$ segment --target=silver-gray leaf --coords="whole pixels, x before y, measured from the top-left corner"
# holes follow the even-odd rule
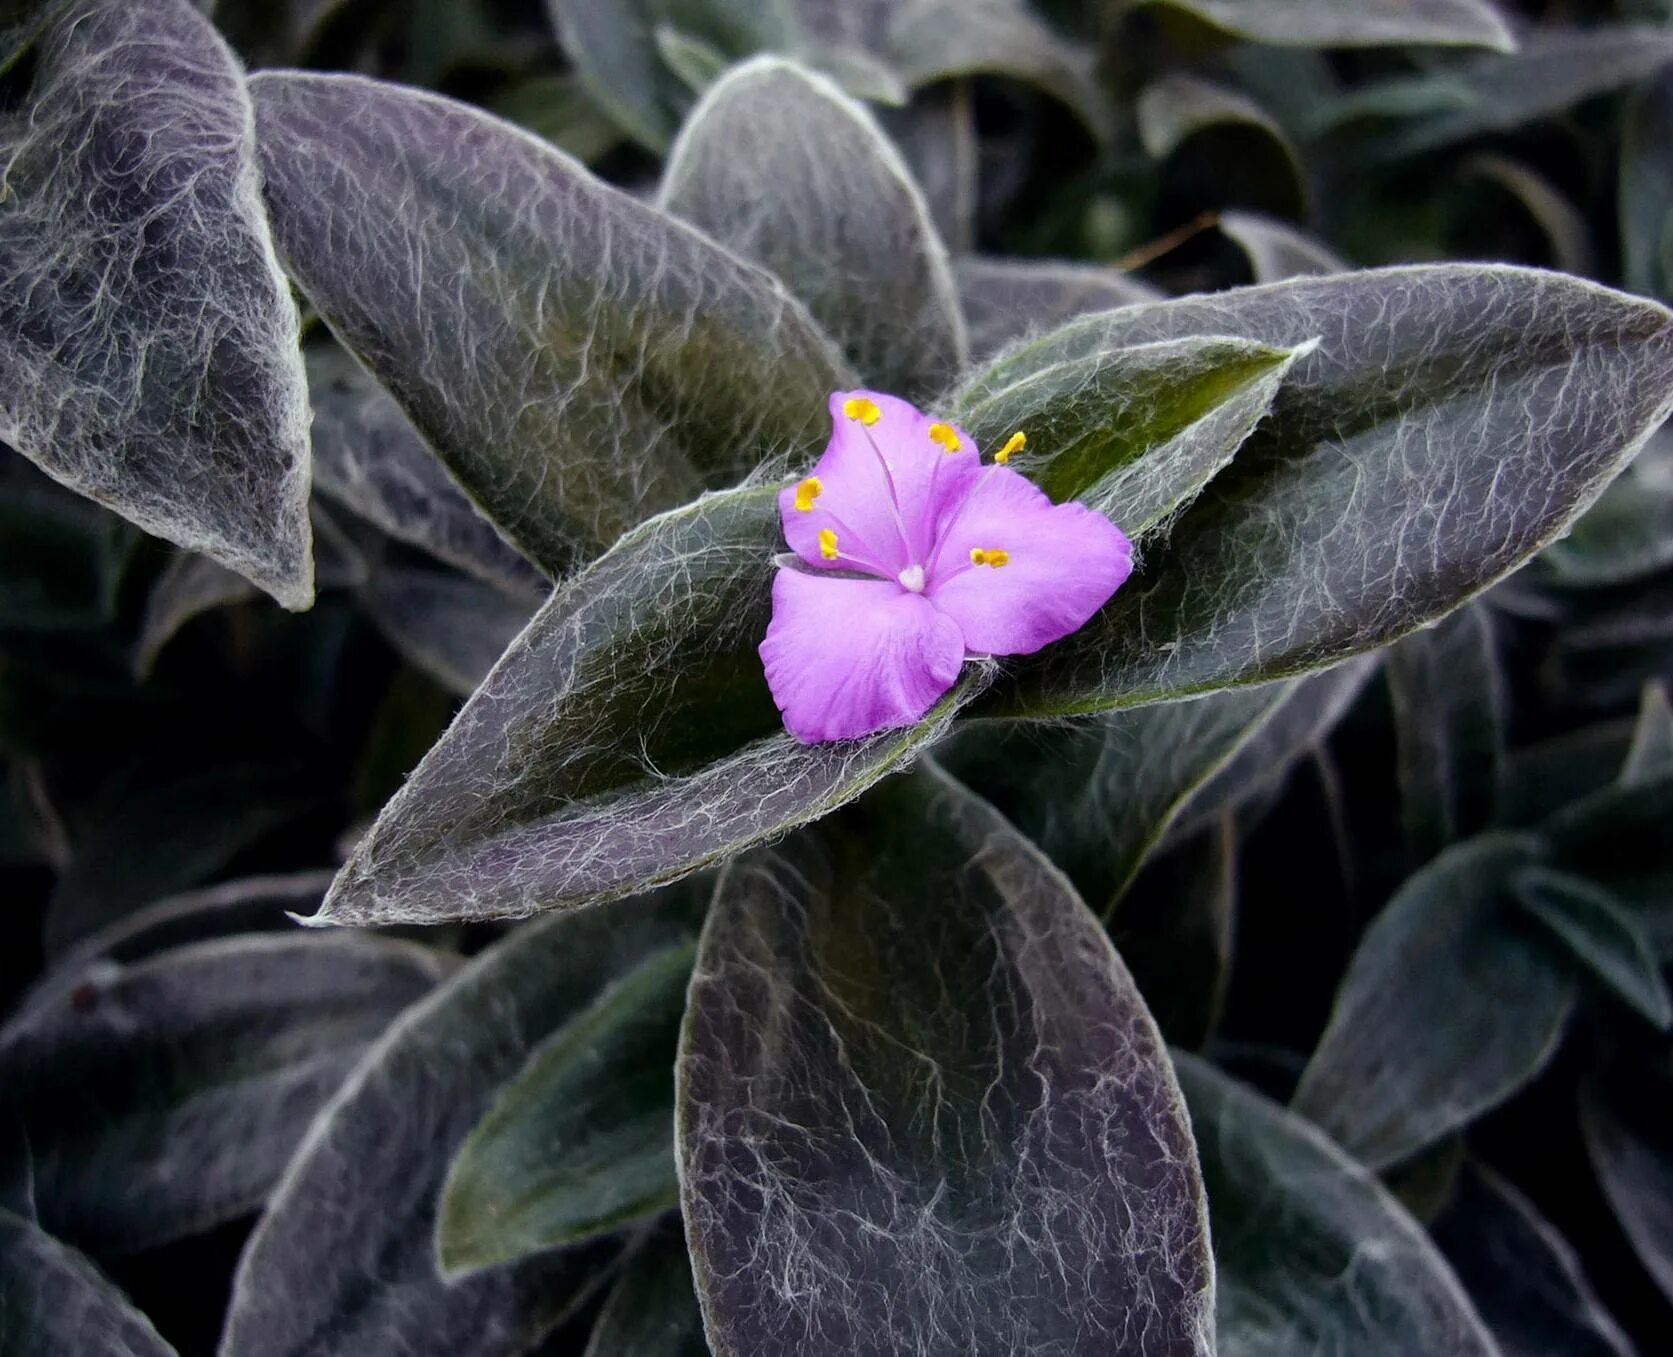
[[[63,1357],[71,1353],[102,1357],[175,1357],[175,1349],[163,1340],[146,1317],[82,1255],[20,1217],[0,1209],[0,1333],[7,1357]]]

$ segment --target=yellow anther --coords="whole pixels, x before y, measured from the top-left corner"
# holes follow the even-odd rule
[[[819,546],[822,557],[827,560],[835,560],[839,556],[837,535],[832,529],[826,528],[819,531],[818,538]]]
[[[814,507],[814,502],[823,491],[822,483],[818,477],[807,477],[795,487],[794,507],[797,511],[810,512]]]
[[[978,566],[986,565],[997,569],[1009,563],[1009,553],[1003,549],[991,549],[973,548],[970,554],[971,563]]]
[[[948,424],[941,422],[931,423],[927,433],[931,440],[943,446],[946,452],[950,454],[959,451],[962,444],[955,430]]]
[[[866,397],[849,397],[842,406],[844,416],[868,426],[876,424],[881,417],[881,410],[875,402]]]
[[[1020,430],[1011,435],[1008,441],[995,455],[995,461],[1000,464],[1005,464],[1013,454],[1026,446],[1026,435]]]

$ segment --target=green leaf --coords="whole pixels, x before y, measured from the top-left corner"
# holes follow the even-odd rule
[[[1673,69],[1667,69],[1646,82],[1631,101],[1622,122],[1619,197],[1623,276],[1627,286],[1636,292],[1673,298]]]
[[[1164,1047],[1123,965],[1065,880],[991,809],[935,770],[887,785],[838,821],[729,868],[717,888],[699,952],[678,1067],[681,1191],[697,1289],[716,1357],[894,1351],[1212,1353],[1213,1270],[1193,1147]]]
[[[653,33],[653,39],[658,54],[665,66],[677,76],[693,94],[701,95],[720,79],[729,64],[725,54],[701,39],[682,32],[668,24],[658,24]]]
[[[841,346],[864,381],[917,397],[942,389],[965,363],[962,323],[946,253],[907,166],[865,109],[824,77],[778,57],[761,57],[736,67],[710,89],[683,128],[666,166],[659,201],[664,210],[693,224],[742,257],[778,275]]]
[[[469,915],[519,915],[610,900],[697,870],[831,811],[897,769],[942,732],[988,677],[975,665],[920,725],[851,742],[803,746],[786,734],[765,685],[757,648],[769,622],[771,578],[782,540],[774,489],[743,486],[644,524],[588,569],[553,594],[356,849],[318,917],[320,922],[432,922]],[[974,438],[995,446],[1065,380],[1079,381],[1086,398],[1052,412],[1033,444],[1049,453],[1021,466],[1072,493],[1091,488],[1102,506],[1117,507],[1127,494],[1135,534],[1224,462],[1270,398],[1290,355],[1254,345],[1206,340],[1125,353],[1091,351],[1036,376],[1019,360],[1013,384],[959,408]],[[1076,458],[1072,477],[1054,471],[1053,448]],[[1149,461],[1159,466],[1151,486],[1140,483]],[[1102,472],[1118,458],[1129,463],[1106,478]]]
[[[383,384],[477,504],[518,547],[554,578],[652,512],[684,502],[706,486],[730,484],[770,456],[809,449],[821,431],[828,391],[849,384],[847,370],[817,326],[776,281],[680,223],[605,185],[550,145],[461,103],[356,76],[265,73],[251,79],[267,203],[288,270],[342,342]]]
[[[382,1029],[450,970],[450,956],[411,944],[352,935],[323,936],[242,936],[193,944],[128,963],[91,959],[72,976],[65,971],[0,1033],[0,1078],[27,1148],[0,1176],[27,1184],[40,1223],[53,1233],[98,1252],[131,1252],[195,1234],[261,1208],[315,1115]]]
[[[1548,1354],[1570,1357],[1635,1357],[1636,1349],[1596,1296],[1571,1245],[1513,1186],[1481,1164],[1469,1164],[1460,1177],[1453,1205],[1433,1226],[1433,1235],[1507,1357],[1544,1357]]]
[[[1635,912],[1656,956],[1663,961],[1673,957],[1673,846],[1666,829],[1673,820],[1673,765],[1659,767],[1641,780],[1617,783],[1577,800],[1542,823],[1540,830],[1551,850],[1551,866],[1592,881]]]
[[[589,167],[598,162],[621,144],[624,137],[572,71],[559,74],[539,74],[511,81],[502,88],[489,106],[493,113],[530,130]]]
[[[594,1326],[584,1357],[708,1357],[701,1314],[694,1291],[684,1238],[677,1230],[665,1230],[633,1255],[605,1303]]]
[[[472,693],[530,621],[535,605],[522,594],[512,595],[478,579],[419,566],[382,563],[374,567],[358,598],[368,617],[398,653],[448,691],[464,697]]]
[[[1455,846],[1406,882],[1367,932],[1348,967],[1327,1027],[1301,1079],[1291,1105],[1372,1169],[1395,1164],[1476,1119],[1535,1077],[1556,1051],[1575,1001],[1573,974],[1536,924],[1522,916],[1511,891],[1517,873],[1540,860],[1541,844],[1529,835],[1492,834]]]
[[[442,1184],[459,1148],[542,1041],[584,1012],[653,953],[694,938],[694,900],[682,894],[651,896],[604,911],[555,918],[508,934],[399,1019],[365,1056],[318,1118],[245,1250],[236,1279],[221,1350],[225,1357],[299,1357],[324,1351],[414,1357],[443,1351],[461,1357],[513,1357],[536,1348],[545,1334],[579,1309],[608,1276],[609,1244],[546,1252],[448,1282],[439,1273],[433,1245]]]
[[[670,1054],[675,1050],[696,945],[688,941],[652,954],[544,1040],[466,1139],[448,1172],[436,1227],[437,1256],[444,1273],[454,1276],[586,1239],[672,1208],[679,1202],[672,1132],[674,1097]]]
[[[319,489],[383,531],[489,583],[538,598],[550,587],[544,576],[500,534],[459,485],[390,395],[336,343],[311,343],[305,354],[314,418],[311,433],[316,483]]]
[[[1630,911],[1597,885],[1569,874],[1536,867],[1519,872],[1512,884],[1523,906],[1558,937],[1582,966],[1632,1009],[1664,1032],[1673,1027],[1673,1002],[1647,938]]]
[[[148,1319],[83,1256],[21,1217],[0,1210],[0,1316],[4,1316],[3,1337],[6,1357],[61,1357],[70,1353],[115,1357],[175,1357],[175,1351],[156,1331]]]
[[[1314,47],[1366,47],[1415,44],[1480,46],[1509,51],[1517,45],[1503,18],[1488,0],[1355,0],[1349,5],[1336,0],[1165,0],[1167,6],[1189,12],[1231,33],[1257,42]]]
[[[1500,796],[1505,743],[1505,697],[1490,615],[1483,605],[1470,605],[1432,627],[1407,636],[1389,650],[1386,670],[1393,704],[1402,823],[1409,862],[1426,863],[1447,846],[1485,828],[1495,820]]]
[[[1665,1296],[1673,1301],[1673,1130],[1666,1113],[1673,1100],[1673,1042],[1661,1036],[1654,1045],[1610,1055],[1582,1086],[1580,1105],[1581,1127],[1591,1162],[1611,1208],[1644,1268]]]
[[[1174,1062],[1199,1144],[1218,1267],[1219,1357],[1292,1357],[1305,1353],[1352,1353],[1356,1357],[1411,1357],[1419,1353],[1463,1357],[1500,1357],[1459,1282],[1422,1229],[1365,1167],[1348,1157],[1314,1127],[1197,1058],[1175,1051]]]
[[[250,105],[236,60],[209,23],[184,0],[81,0],[44,8],[30,50],[33,58],[0,118],[0,436],[58,481],[182,547],[203,552],[251,579],[288,608],[307,608],[314,597],[308,520],[307,408],[297,347],[298,318],[277,263],[259,196]]]
[[[945,80],[978,75],[1003,77],[1023,82],[1060,101],[1099,140],[1109,137],[1113,121],[1112,108],[1095,76],[1092,51],[1058,36],[1023,0],[918,0],[893,8],[887,47],[891,62],[908,86],[915,88]]]
[[[1642,691],[1639,712],[1631,744],[1619,777],[1621,784],[1627,786],[1642,785],[1673,768],[1673,706],[1669,702],[1667,687],[1660,681],[1646,684]]]
[[[1306,672],[1376,647],[1444,615],[1554,539],[1596,496],[1673,406],[1673,316],[1660,307],[1560,275],[1496,266],[1456,265],[1391,269],[1283,283],[1087,316],[1028,348],[1037,364],[1096,348],[1226,334],[1282,347],[1323,340],[1290,369],[1275,407],[1235,460],[1175,524],[1167,544],[1085,629],[1019,665],[982,705],[985,714],[1069,714],[1164,700]]]
[[[655,153],[666,152],[688,97],[681,79],[661,61],[653,40],[657,7],[648,0],[625,0],[616,4],[573,3],[569,0],[545,0],[561,46],[588,93],[628,136]]]
[[[1254,280],[1258,284],[1271,283],[1298,276],[1347,272],[1349,266],[1325,246],[1289,224],[1251,212],[1226,209],[1218,215],[1219,229],[1243,250],[1249,260]]]
[[[985,360],[1013,341],[1055,327],[1084,313],[1162,299],[1163,292],[1114,268],[1064,261],[959,255],[952,263],[974,358]]]

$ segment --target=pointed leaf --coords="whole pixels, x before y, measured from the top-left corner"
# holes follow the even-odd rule
[[[1352,1353],[1356,1357],[1410,1357],[1419,1353],[1450,1357],[1500,1357],[1458,1280],[1420,1227],[1373,1176],[1307,1123],[1195,1057],[1176,1052],[1174,1060],[1200,1146],[1219,1270],[1219,1357],[1292,1357],[1305,1353]]]
[[[672,1131],[674,1101],[671,1056],[675,1048],[696,946],[688,941],[654,953],[544,1040],[466,1139],[448,1171],[437,1226],[437,1255],[444,1272],[456,1275],[582,1240],[673,1208],[678,1202]]]
[[[98,1251],[130,1251],[195,1234],[260,1208],[313,1118],[364,1050],[400,1011],[419,998],[451,968],[447,954],[382,938],[294,935],[237,937],[179,948],[130,964],[92,960],[74,983],[34,1003],[0,1033],[0,1079],[27,1146],[24,1161],[5,1164],[5,1177],[26,1179],[41,1225],[70,1241]]]
[[[1209,143],[1201,151],[1216,169],[1215,202],[1255,200],[1287,215],[1305,216],[1309,193],[1306,170],[1284,130],[1249,96],[1238,90],[1175,71],[1149,83],[1139,96],[1135,109],[1137,130],[1145,152],[1155,161],[1167,161],[1201,137]]]
[[[1219,214],[1219,229],[1237,244],[1248,257],[1255,282],[1259,284],[1271,283],[1297,276],[1346,272],[1349,267],[1325,246],[1289,224],[1251,212],[1227,209]]]
[[[298,1357],[323,1351],[411,1357],[443,1351],[461,1357],[506,1357],[525,1352],[581,1305],[604,1278],[609,1246],[545,1253],[449,1282],[442,1280],[433,1249],[442,1182],[460,1145],[543,1038],[580,1014],[649,953],[693,938],[690,902],[657,895],[586,915],[554,918],[510,934],[403,1015],[363,1059],[315,1123],[241,1258],[222,1346],[224,1357]]]
[[[763,56],[735,68],[710,89],[687,122],[668,160],[659,197],[661,206],[782,279],[843,348],[863,379],[909,396],[938,391],[956,376],[965,359],[961,320],[946,253],[908,168],[865,109],[820,75],[781,58]]]
[[[1388,651],[1387,671],[1394,714],[1403,831],[1409,860],[1415,865],[1429,861],[1446,846],[1487,827],[1494,820],[1500,796],[1505,741],[1505,698],[1490,616],[1484,607],[1472,604],[1431,627],[1405,637]]]
[[[776,281],[679,223],[603,184],[550,145],[461,103],[360,77],[266,73],[251,79],[267,204],[288,270],[340,339],[389,391],[471,496],[511,540],[554,577],[650,513],[684,502],[706,485],[729,484],[773,453],[809,449],[821,434],[825,396],[849,377],[824,335]]]
[[[1174,527],[1168,547],[1081,632],[1016,666],[1016,679],[997,688],[983,710],[1051,714],[1124,706],[1305,672],[1385,643],[1450,611],[1558,535],[1598,494],[1673,406],[1673,313],[1561,275],[1510,268],[1456,265],[1391,269],[1283,283],[1089,316],[1028,347],[1030,361],[1041,364],[1094,343],[1131,344],[1227,333],[1278,346],[1323,341],[1290,369],[1276,407],[1239,455]]]
[[[1642,691],[1639,713],[1631,744],[1619,778],[1623,786],[1643,785],[1673,767],[1673,707],[1669,701],[1667,687],[1661,681],[1645,684]]]
[[[1578,961],[1621,1000],[1662,1031],[1673,1027],[1673,1002],[1648,939],[1632,913],[1606,891],[1582,878],[1537,867],[1526,869],[1515,878],[1514,889],[1525,908],[1558,936]]]
[[[160,1337],[148,1319],[82,1255],[20,1217],[0,1210],[0,1334],[7,1357],[60,1357],[72,1353],[114,1357],[175,1357],[175,1350]]]
[[[388,563],[378,565],[359,594],[361,604],[376,627],[402,656],[453,694],[469,696],[530,621],[534,606],[524,595],[513,595],[480,580],[444,571]]]
[[[685,1241],[679,1233],[668,1230],[642,1248],[628,1264],[604,1306],[595,1325],[584,1357],[708,1357],[701,1314],[693,1288]]]
[[[250,105],[236,60],[209,23],[184,0],[81,0],[56,7],[35,35],[27,87],[0,117],[0,373],[0,436],[67,486],[104,504],[148,531],[210,556],[254,581],[288,608],[306,608],[313,598],[308,520],[307,409],[297,345],[298,318],[276,260],[259,196]]]
[[[660,61],[653,39],[655,20],[653,6],[641,0],[612,4],[575,3],[571,0],[546,0],[546,7],[563,48],[589,94],[628,135],[652,152],[665,152],[678,125],[681,110],[689,98],[680,79]]]
[[[1620,215],[1622,238],[1622,269],[1626,285],[1636,292],[1673,298],[1673,67],[1648,80],[1630,104],[1621,126]]]
[[[1640,780],[1617,783],[1577,800],[1545,821],[1539,829],[1551,849],[1551,866],[1592,881],[1633,910],[1658,959],[1673,959],[1673,845],[1666,828],[1673,820],[1673,765],[1659,766]]]
[[[732,867],[722,879],[704,932],[681,1048],[678,1128],[683,1207],[710,1345],[716,1354],[851,1353],[857,1350],[1176,1354],[1212,1352],[1212,1267],[1193,1150],[1164,1048],[1137,992],[1101,930],[1062,878],[993,811],[940,772],[892,782],[837,823]]]
[[[500,533],[469,498],[387,392],[337,344],[311,344],[305,354],[314,418],[311,432],[316,483],[322,491],[390,535],[493,584],[540,597],[548,582]]]
[[[1113,268],[1071,262],[962,255],[954,260],[955,278],[968,329],[972,357],[985,360],[1013,341],[1057,326],[1084,313],[1162,299],[1163,292]]]
[[[987,669],[975,665],[919,726],[842,744],[799,745],[785,732],[765,686],[757,647],[770,619],[770,581],[782,540],[773,488],[744,486],[648,522],[552,595],[355,850],[319,917],[334,922],[430,922],[467,915],[516,915],[613,899],[701,868],[834,809],[894,770],[940,733],[986,679]],[[1131,353],[1091,350],[1039,372],[1019,362],[1014,384],[953,408],[982,443],[996,447],[1021,420],[1040,415],[1032,441],[1042,454],[1018,465],[1065,495],[1089,494],[1102,507],[1123,512],[1131,534],[1166,515],[1227,460],[1266,406],[1291,355],[1252,344],[1190,341]],[[1065,382],[1085,398],[1045,410]]]
[[[1366,933],[1341,984],[1331,1018],[1294,1095],[1292,1110],[1312,1120],[1350,1153],[1375,1169],[1399,1162],[1495,1107],[1540,1072],[1555,1051],[1574,1003],[1575,982],[1560,956],[1531,920],[1521,918],[1511,890],[1516,874],[1539,859],[1539,841],[1527,835],[1488,834],[1450,849],[1405,884]]]
[[[1638,1060],[1615,1055],[1583,1085],[1580,1105],[1581,1125],[1591,1162],[1616,1217],[1647,1272],[1666,1297],[1673,1301],[1673,1129],[1666,1114],[1673,1096],[1673,1043],[1663,1036],[1657,1046],[1638,1053]]]
[[[1170,6],[1190,12],[1228,31],[1256,42],[1326,47],[1362,47],[1415,44],[1484,46],[1508,50],[1516,46],[1510,30],[1489,0],[1355,0],[1349,5],[1333,0],[1165,0]]]
[[[1636,1349],[1596,1296],[1571,1245],[1515,1188],[1481,1164],[1471,1164],[1460,1177],[1452,1207],[1434,1224],[1433,1235],[1508,1357],[1637,1357]]]

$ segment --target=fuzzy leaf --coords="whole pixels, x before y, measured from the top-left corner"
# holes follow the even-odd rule
[[[1451,1270],[1420,1227],[1366,1168],[1352,1160],[1311,1125],[1193,1056],[1175,1053],[1174,1060],[1199,1143],[1218,1260],[1219,1357],[1294,1357],[1298,1354],[1351,1353],[1356,1357],[1500,1357],[1497,1349]]]
[[[665,1231],[639,1251],[627,1265],[600,1313],[583,1357],[708,1357],[701,1313],[695,1296],[684,1238],[677,1231]]]
[[[1668,68],[1649,80],[1631,103],[1622,124],[1619,209],[1622,237],[1622,270],[1626,285],[1636,292],[1673,298],[1673,68]]]
[[[1062,877],[992,810],[937,770],[888,784],[837,822],[730,868],[719,883],[701,944],[678,1065],[681,1196],[710,1346],[718,1354],[897,1352],[1211,1353],[1213,1273],[1194,1152],[1165,1051],[1141,999],[1101,930]]]
[[[778,282],[693,231],[593,178],[583,167],[531,135],[458,102],[354,76],[265,73],[251,79],[267,202],[288,270],[342,341],[387,389],[467,491],[510,540],[553,577],[646,516],[688,499],[707,485],[730,484],[770,455],[809,450],[821,434],[827,392],[848,383],[848,373],[825,336]]]
[[[1013,341],[1055,327],[1084,313],[1162,299],[1163,292],[1113,268],[1064,261],[1030,260],[964,255],[954,259],[954,271],[974,358],[985,359]]]
[[[549,1252],[446,1283],[438,1272],[433,1235],[444,1176],[459,1147],[543,1039],[585,1010],[648,954],[694,937],[689,901],[654,895],[607,911],[553,919],[513,933],[474,959],[422,1003],[408,1010],[363,1059],[320,1115],[244,1251],[221,1348],[224,1357],[298,1357],[323,1351],[409,1357],[444,1352],[461,1357],[509,1357],[531,1349],[604,1281],[608,1247]]]
[[[195,1234],[260,1208],[318,1111],[362,1053],[400,1011],[421,997],[449,968],[449,956],[410,944],[350,935],[322,936],[237,937],[178,948],[128,965],[92,960],[73,983],[36,1002],[0,1033],[0,1079],[27,1146],[24,1160],[5,1164],[5,1177],[27,1180],[38,1218],[49,1231],[96,1251],[131,1251]]]
[[[538,597],[549,587],[540,572],[502,536],[463,491],[390,395],[337,344],[311,344],[305,355],[314,415],[312,442],[316,483],[323,492],[388,534],[492,584]]]
[[[1015,679],[996,688],[981,710],[992,713],[1063,714],[1139,704],[1305,672],[1372,649],[1443,615],[1555,538],[1598,494],[1673,406],[1673,315],[1660,307],[1559,275],[1505,267],[1441,266],[1390,269],[1284,283],[1122,310],[1074,322],[1027,350],[1034,364],[1097,347],[1226,334],[1287,347],[1322,340],[1290,369],[1274,409],[1239,454],[1174,526],[1168,545],[1084,630],[1015,667]]]
[[[1673,705],[1670,705],[1667,688],[1663,682],[1652,682],[1645,685],[1641,694],[1640,707],[1631,743],[1619,777],[1620,782],[1627,786],[1645,784],[1673,767]]]
[[[863,379],[909,396],[937,392],[955,377],[965,360],[962,324],[946,253],[906,165],[867,111],[825,78],[781,58],[762,57],[733,69],[707,93],[684,127],[665,168],[660,205],[781,278],[842,347]]]
[[[1637,1357],[1635,1348],[1595,1295],[1570,1244],[1515,1188],[1482,1165],[1470,1165],[1460,1177],[1452,1207],[1434,1224],[1433,1235],[1501,1346],[1504,1357]]]
[[[1673,426],[1663,426],[1562,540],[1553,543],[1537,558],[1536,567],[1559,585],[1576,588],[1604,588],[1643,579],[1673,567]]]
[[[1386,669],[1393,704],[1403,831],[1409,859],[1414,865],[1427,862],[1448,845],[1487,827],[1495,819],[1500,793],[1505,742],[1505,698],[1490,616],[1484,607],[1473,604],[1434,626],[1407,636],[1389,650]]]
[[[1138,98],[1135,111],[1139,140],[1152,160],[1165,162],[1201,137],[1206,143],[1205,154],[1216,164],[1217,200],[1243,201],[1251,191],[1277,211],[1298,216],[1305,215],[1309,192],[1306,169],[1282,128],[1245,93],[1190,75],[1174,72],[1149,83]]]
[[[1535,867],[1517,874],[1513,886],[1523,906],[1560,938],[1574,957],[1616,996],[1663,1032],[1673,1026],[1673,1002],[1648,939],[1630,911],[1598,886],[1568,874]]]
[[[1580,1102],[1581,1126],[1594,1170],[1619,1223],[1648,1274],[1668,1299],[1673,1300],[1673,1128],[1666,1113],[1673,1100],[1673,1042],[1662,1036],[1656,1046],[1637,1052],[1638,1060],[1614,1055],[1584,1083]]]
[[[68,631],[104,627],[114,619],[124,570],[139,535],[126,522],[96,504],[67,491],[37,471],[31,464],[0,444],[0,539],[7,547],[0,561],[0,629],[7,631]]]
[[[1450,849],[1405,884],[1367,931],[1342,982],[1328,1026],[1304,1073],[1291,1107],[1313,1121],[1350,1153],[1375,1169],[1395,1164],[1472,1121],[1535,1077],[1554,1053],[1573,1007],[1576,982],[1543,932],[1515,907],[1511,880],[1541,854],[1538,840],[1526,835],[1487,834]]]
[[[209,23],[184,0],[78,0],[41,7],[26,90],[11,91],[0,121],[0,436],[62,483],[183,547],[203,552],[251,579],[289,608],[306,608],[314,598],[308,519],[307,407],[297,347],[298,317],[277,263],[260,200],[250,106],[237,62]]]
[[[1459,170],[1462,177],[1491,184],[1514,200],[1544,238],[1551,266],[1566,272],[1589,276],[1599,272],[1587,218],[1550,180],[1528,166],[1503,155],[1484,153],[1473,156]]]
[[[783,545],[773,489],[747,487],[713,496],[643,525],[551,597],[355,850],[319,916],[321,922],[430,922],[466,916],[517,915],[616,898],[696,870],[828,812],[892,772],[937,735],[986,679],[976,665],[919,726],[851,742],[803,747],[786,734],[766,688],[757,648],[769,622],[772,563]],[[1092,494],[1104,507],[1132,509],[1127,529],[1136,534],[1222,464],[1269,401],[1290,354],[1259,346],[1210,340],[1128,353],[1091,351],[1041,373],[1019,360],[1011,389],[990,391],[959,410],[974,437],[993,447],[1056,390],[1082,390],[1087,398],[1052,412],[1033,442],[1046,454],[1019,466],[1068,496]],[[1152,461],[1159,469],[1148,484],[1138,472]]]
[[[1509,28],[1489,0],[1354,0],[1350,5],[1334,0],[1164,0],[1169,6],[1187,11],[1241,37],[1269,44],[1328,47],[1363,47],[1416,44],[1481,46],[1510,50],[1516,45]]]
[[[1673,822],[1673,765],[1658,765],[1653,771],[1631,781],[1616,783],[1572,803],[1539,826],[1551,850],[1551,866],[1593,881],[1635,912],[1656,956],[1664,961],[1673,958],[1673,849],[1666,827]]]
[[[679,1201],[671,1130],[674,1104],[670,1054],[675,1048],[696,946],[677,943],[654,953],[545,1039],[467,1137],[448,1172],[437,1223],[437,1254],[443,1271],[454,1276],[582,1240],[675,1207]]]
[[[649,150],[660,153],[668,148],[688,97],[678,75],[664,65],[654,44],[655,8],[645,0],[628,0],[613,4],[575,3],[571,0],[546,0],[546,7],[564,51],[589,94],[623,131]]]
[[[19,1216],[0,1210],[0,1334],[7,1357],[60,1357],[73,1353],[101,1357],[175,1357],[175,1351],[116,1287],[100,1274],[91,1261]]]
[[[897,143],[923,193],[935,223],[945,243],[954,251],[970,251],[974,246],[979,150],[970,80],[956,80],[918,91],[906,107],[886,111],[883,118],[893,140]]]
[[[1347,272],[1349,267],[1325,246],[1289,224],[1251,212],[1227,209],[1219,214],[1219,229],[1240,247],[1248,257],[1255,282],[1259,284],[1271,283],[1298,276]]]
[[[535,605],[522,595],[513,595],[480,580],[444,571],[389,563],[377,565],[359,593],[360,603],[378,630],[403,657],[450,692],[466,697],[472,693],[528,623]]]

